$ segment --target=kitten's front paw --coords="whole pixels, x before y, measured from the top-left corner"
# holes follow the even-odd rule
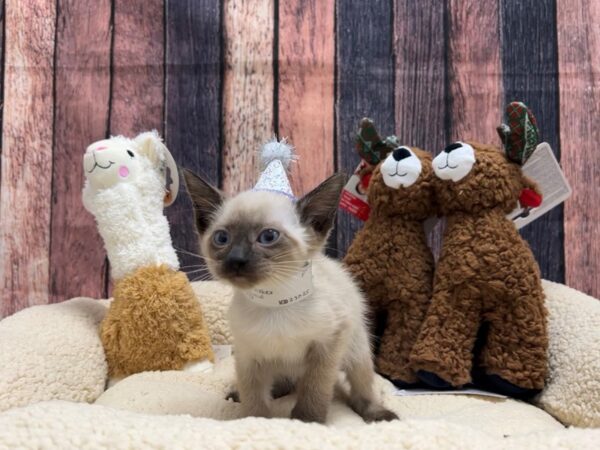
[[[244,406],[244,402],[241,403],[242,407],[243,415],[247,417],[252,417],[271,418],[271,414],[269,408],[265,405],[258,405]]]
[[[311,410],[300,405],[296,405],[293,409],[290,418],[300,420],[304,422],[314,422],[324,424],[326,419],[327,412]]]
[[[378,408],[378,409],[371,411],[366,412],[363,417],[363,420],[368,423],[373,422],[382,421],[386,421],[399,420],[399,417],[393,412],[387,409],[383,408]]]

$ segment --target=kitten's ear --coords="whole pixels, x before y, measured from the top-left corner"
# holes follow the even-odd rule
[[[223,202],[224,197],[220,191],[212,186],[210,184],[190,170],[183,168],[182,171],[184,176],[186,188],[191,198],[194,209],[195,219],[197,229],[201,236],[204,233],[210,224],[213,215]]]
[[[326,238],[333,225],[342,189],[346,182],[347,176],[341,173],[336,173],[327,179],[297,202],[296,208],[300,217],[301,222],[306,225],[311,227],[320,238]]]

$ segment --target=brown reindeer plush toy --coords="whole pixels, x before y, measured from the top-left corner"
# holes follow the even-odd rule
[[[345,258],[346,265],[365,293],[372,313],[379,317],[386,317],[376,360],[377,370],[400,387],[407,387],[418,382],[415,372],[409,366],[409,357],[412,346],[417,337],[431,297],[434,261],[427,244],[424,221],[434,213],[433,176],[430,153],[413,147],[389,145],[392,141],[388,138],[389,154],[381,153],[378,157],[368,185],[368,200],[371,210],[370,215],[363,228],[357,234]],[[372,128],[372,123],[363,120],[357,139],[369,139],[366,143],[367,148],[385,148]]]
[[[457,142],[448,146],[433,161],[435,195],[442,214],[448,217],[441,254],[436,270],[432,302],[411,355],[411,363],[421,380],[436,388],[460,387],[473,381],[483,387],[516,397],[531,396],[543,388],[547,371],[547,351],[548,343],[545,306],[539,268],[527,243],[522,239],[513,223],[507,216],[520,202],[524,206],[539,206],[541,196],[536,185],[522,174],[520,166],[537,146],[537,130],[533,116],[522,103],[511,103],[507,109],[510,126],[500,127],[505,149],[471,142]]]

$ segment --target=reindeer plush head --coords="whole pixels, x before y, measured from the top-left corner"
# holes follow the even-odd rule
[[[506,107],[510,125],[502,125],[498,130],[504,144],[504,149],[473,142],[456,142],[447,146],[432,162],[436,178],[436,196],[443,214],[450,214],[456,212],[476,213],[485,210],[499,208],[506,213],[512,211],[520,200],[522,206],[535,207],[541,203],[541,193],[535,183],[523,174],[520,167],[533,152],[538,144],[538,133],[535,119],[529,109],[522,103],[514,102]]]
[[[176,166],[169,152],[156,131],[142,133],[133,139],[118,136],[96,142],[88,146],[83,159],[84,171],[86,179],[86,190],[95,192],[112,188],[122,183],[126,183],[136,185],[141,183],[143,188],[144,179],[149,174],[159,178],[165,187],[164,202],[166,207],[174,201],[179,184]]]
[[[395,135],[382,139],[375,129],[373,122],[369,119],[362,119],[357,135],[356,146],[357,150],[362,159],[368,163],[369,172],[368,201],[374,214],[386,216],[401,216],[416,220],[423,220],[431,215],[434,208],[433,190],[431,186],[432,178],[431,157],[429,153],[415,147],[401,145]]]

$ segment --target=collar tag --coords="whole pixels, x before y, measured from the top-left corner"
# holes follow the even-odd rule
[[[257,286],[244,292],[248,299],[255,303],[269,307],[281,307],[300,302],[310,296],[313,292],[312,263],[308,260],[299,272],[279,282],[268,282]]]

